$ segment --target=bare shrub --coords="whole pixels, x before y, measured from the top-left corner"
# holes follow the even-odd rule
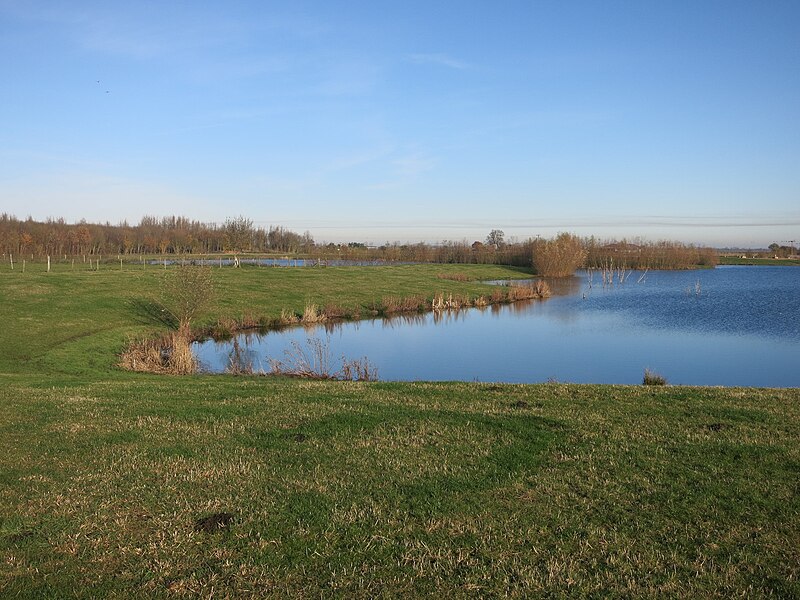
[[[537,240],[533,243],[532,258],[533,267],[539,275],[554,277],[566,277],[571,275],[584,264],[586,253],[580,240],[577,236],[567,233],[562,233],[552,240]]]
[[[179,331],[188,336],[192,320],[210,305],[214,297],[214,288],[211,269],[207,267],[191,266],[181,266],[168,271],[162,282],[160,304],[178,323]]]

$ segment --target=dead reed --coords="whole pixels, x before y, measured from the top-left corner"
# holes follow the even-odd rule
[[[340,369],[336,369],[332,363],[329,342],[318,338],[307,338],[305,346],[293,341],[290,349],[286,350],[284,360],[269,358],[270,374],[275,375],[308,379],[354,381],[377,381],[377,369],[371,365],[366,357],[352,360],[342,357]]]
[[[176,332],[156,338],[151,338],[139,340],[131,340],[121,355],[119,365],[123,368],[134,371],[180,375],[197,373],[197,362],[191,349],[190,344],[191,340],[186,335]]]
[[[466,282],[472,280],[469,276],[463,273],[441,273],[437,274],[437,278],[447,280],[462,282]]]
[[[430,304],[424,297],[413,295],[404,297],[388,296],[383,298],[380,305],[379,312],[386,315],[390,314],[410,312],[420,312],[428,309]]]
[[[321,311],[317,305],[309,302],[306,305],[302,316],[300,320],[304,324],[312,324],[324,322],[327,318],[323,311]]]
[[[652,371],[648,368],[645,368],[643,380],[643,385],[650,386],[663,386],[667,384],[666,378]]]

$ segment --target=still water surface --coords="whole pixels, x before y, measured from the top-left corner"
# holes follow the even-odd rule
[[[298,327],[258,336],[252,334],[238,338],[243,350],[255,369],[269,371],[268,357],[284,360],[293,343],[304,345],[309,337],[325,340],[333,359],[367,357],[381,380],[446,380],[512,382],[641,383],[645,367],[655,371],[674,384],[783,387],[800,387],[800,267],[732,267],[682,272],[657,271],[644,274],[634,271],[623,284],[604,287],[597,273],[591,278],[584,272],[570,279],[551,283],[555,293],[550,299],[441,314],[432,313],[387,319],[379,319],[308,328]],[[232,344],[209,341],[194,345],[203,369],[223,372],[231,360]]]

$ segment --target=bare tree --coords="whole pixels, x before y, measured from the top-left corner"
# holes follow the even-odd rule
[[[494,247],[498,249],[504,245],[504,231],[497,229],[492,229],[486,239],[486,244]]]
[[[225,233],[232,250],[244,252],[252,249],[253,236],[254,232],[253,227],[253,221],[241,216],[226,219],[225,228]]]

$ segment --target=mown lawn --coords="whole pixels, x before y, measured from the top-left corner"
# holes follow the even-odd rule
[[[0,365],[0,597],[46,598],[155,597],[387,597],[440,596],[707,597],[800,596],[800,392],[793,390],[618,386],[315,382],[252,377],[212,376],[174,377],[132,374],[114,368],[115,356],[126,339],[161,327],[140,304],[157,290],[158,272],[0,273],[3,351]],[[281,308],[302,308],[305,302],[368,303],[388,294],[479,293],[480,283],[439,279],[441,271],[469,273],[475,280],[513,275],[498,267],[428,266],[337,270],[225,269],[215,272],[220,298],[205,320],[252,310],[279,315]]]

